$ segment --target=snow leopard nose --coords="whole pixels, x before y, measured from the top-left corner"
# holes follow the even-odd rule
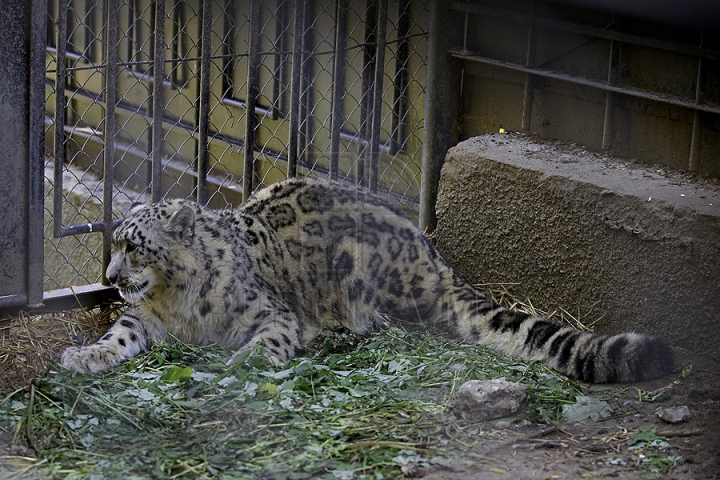
[[[109,264],[106,270],[106,277],[113,285],[117,282],[119,275],[121,260],[117,255],[113,255]]]
[[[109,268],[106,273],[106,276],[109,282],[113,284],[115,284],[118,278],[118,275],[116,271],[112,271],[112,273]]]

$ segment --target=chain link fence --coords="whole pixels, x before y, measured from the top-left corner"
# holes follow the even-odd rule
[[[166,197],[191,197],[215,207],[235,206],[259,188],[288,176],[307,174],[361,184],[402,205],[412,216],[417,210],[420,182],[430,0],[315,1],[311,0],[48,0],[46,72],[46,235],[45,290],[100,282],[109,254],[109,234],[131,203],[157,201]]]

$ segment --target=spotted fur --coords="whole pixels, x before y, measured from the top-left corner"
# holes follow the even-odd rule
[[[280,363],[295,355],[324,328],[344,327],[362,334],[386,318],[438,326],[461,337],[522,359],[542,361],[570,376],[590,382],[630,382],[667,375],[673,366],[672,351],[661,338],[631,333],[609,336],[579,331],[562,324],[499,306],[455,272],[401,211],[361,188],[350,188],[333,182],[304,179],[289,179],[262,190],[237,210],[212,210],[184,200],[172,200],[132,210],[113,235],[114,251],[106,277],[117,286],[129,307],[97,344],[66,349],[60,362],[67,367],[84,372],[100,372],[149,348],[152,342],[176,338],[191,344],[220,344],[234,347],[239,352],[262,341],[268,358]]]

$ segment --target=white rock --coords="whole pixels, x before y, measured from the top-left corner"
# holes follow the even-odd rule
[[[453,404],[456,411],[464,418],[475,421],[483,421],[512,415],[518,412],[524,405],[526,398],[527,387],[522,384],[495,379],[487,381],[472,380],[465,383],[457,390]]]

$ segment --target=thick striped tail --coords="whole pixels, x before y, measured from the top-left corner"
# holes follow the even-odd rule
[[[453,281],[453,307],[442,315],[464,338],[490,347],[503,353],[528,360],[544,361],[550,366],[573,378],[592,383],[627,383],[664,377],[671,373],[674,367],[674,357],[671,348],[662,338],[634,333],[606,335],[580,331],[570,326],[503,307],[494,302],[488,295],[459,280],[457,273]]]
[[[628,383],[665,377],[674,369],[674,358],[672,350],[665,340],[659,337],[634,333],[625,333],[614,335],[603,335],[579,331],[567,326],[543,319],[538,319],[528,330],[525,342],[530,348],[539,349],[545,353],[547,364],[573,378],[592,383]]]

